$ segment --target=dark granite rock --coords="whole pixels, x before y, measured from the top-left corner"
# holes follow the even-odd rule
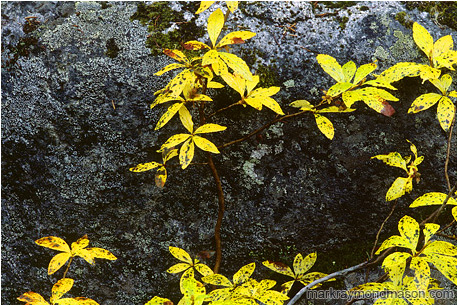
[[[169,126],[156,133],[154,127],[164,108],[149,109],[154,92],[165,85],[172,73],[159,78],[152,74],[170,62],[165,56],[152,57],[145,45],[147,27],[129,20],[136,10],[136,3],[110,2],[108,6],[93,2],[3,2],[2,10],[2,304],[16,304],[18,295],[30,290],[49,297],[53,283],[61,277],[62,271],[47,277],[47,264],[55,252],[38,246],[32,241],[48,235],[59,236],[71,242],[88,233],[92,245],[110,250],[119,258],[116,262],[98,261],[94,267],[76,258],[68,275],[76,280],[71,294],[93,298],[101,304],[143,304],[155,295],[166,296],[178,301],[178,278],[164,271],[176,261],[168,252],[168,245],[181,247],[192,253],[214,249],[213,232],[217,211],[217,201],[213,179],[206,166],[191,166],[185,170],[171,169],[165,189],[154,187],[154,173],[130,173],[129,166],[161,158],[155,151],[172,133],[183,130],[178,126]],[[257,277],[270,273],[260,263],[263,259],[292,260],[297,252],[307,253],[318,251],[318,261],[332,259],[340,267],[359,263],[370,249],[379,226],[392,207],[384,201],[386,191],[401,171],[369,158],[396,150],[407,156],[410,151],[406,138],[415,143],[425,159],[419,168],[423,178],[410,195],[403,196],[382,237],[395,233],[397,222],[404,213],[419,217],[425,211],[407,209],[412,200],[426,192],[447,190],[442,171],[445,159],[446,137],[435,117],[435,108],[416,115],[406,114],[414,98],[431,89],[416,78],[398,82],[396,114],[388,119],[358,102],[358,111],[349,115],[329,114],[337,133],[330,142],[318,130],[312,116],[306,116],[273,125],[257,137],[225,149],[215,159],[226,195],[227,209],[222,226],[223,258],[222,273],[227,275],[253,260],[258,262]],[[425,61],[424,55],[415,47],[410,31],[393,18],[406,8],[398,2],[358,2],[346,8],[313,7],[312,2],[247,2],[229,19],[228,28],[232,30],[242,25],[257,33],[256,37],[234,50],[257,70],[262,66],[274,67],[282,90],[276,97],[285,111],[294,112],[287,104],[298,99],[319,101],[322,91],[333,84],[315,60],[316,52],[333,55],[341,64],[352,59],[358,66],[377,59],[381,71],[399,61]],[[210,138],[218,144],[233,140],[259,127],[275,116],[268,110],[258,112],[249,108],[235,108],[217,120],[230,128]],[[456,29],[439,28],[428,14],[413,10],[409,15],[428,29],[437,38],[451,33],[456,43]],[[10,61],[21,39],[35,37],[39,46],[31,45],[29,52]],[[449,172],[452,181],[456,181],[456,137],[453,138]],[[36,16],[40,23],[36,30],[24,34],[23,27],[28,16]],[[199,25],[204,24],[213,8],[195,18],[190,11],[186,14]],[[173,10],[185,10],[183,3],[171,2]],[[296,23],[295,32],[285,32],[284,25]],[[197,151],[195,161],[205,161],[205,155]],[[323,266],[322,272],[333,272],[333,266]],[[115,45],[115,56],[106,53]],[[353,244],[361,247],[348,251]]]

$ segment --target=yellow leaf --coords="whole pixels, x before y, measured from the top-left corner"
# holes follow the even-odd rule
[[[92,254],[86,249],[79,249],[74,252],[74,256],[79,256],[86,260],[89,264],[93,265],[95,263]]]
[[[265,262],[264,260],[263,265],[272,270],[278,273],[286,275],[294,278],[296,276],[295,275],[291,269],[291,268],[284,264],[280,262],[266,261]]]
[[[87,248],[86,250],[90,253],[92,257],[97,258],[99,258],[111,260],[115,260],[117,259],[115,255],[114,255],[109,251],[105,249],[101,248],[94,247],[92,248]]]
[[[452,91],[450,92],[449,93],[449,97],[452,97],[457,98],[457,92],[456,91]]]
[[[238,1],[226,1],[226,4],[231,13],[233,13],[238,7]]]
[[[50,305],[40,294],[33,292],[30,291],[23,294],[17,298],[19,301],[26,302],[26,305]]]
[[[184,102],[184,99],[171,93],[167,93],[169,94],[164,94],[157,97],[155,100],[150,106],[151,109],[160,104],[161,104],[172,101],[180,101]]]
[[[217,132],[225,130],[228,128],[217,124],[208,123],[210,124],[205,124],[196,129],[196,130],[194,133],[194,134],[207,133]]]
[[[295,275],[302,275],[306,272],[315,264],[317,256],[316,252],[307,255],[304,259],[300,253],[296,255],[296,256],[293,263],[293,267]]]
[[[250,98],[259,98],[269,96],[271,96],[279,92],[280,88],[281,87],[271,86],[273,87],[265,88],[258,88],[252,91],[251,92],[249,95]]]
[[[166,124],[168,123],[184,104],[185,103],[176,103],[167,108],[169,109],[162,115],[157,124],[155,128],[155,130],[157,130],[161,128]]]
[[[173,305],[173,302],[170,300],[169,299],[156,296],[155,296],[144,305]],[[214,2],[212,1],[207,1],[210,2]],[[202,2],[204,2],[203,0]]]
[[[457,207],[454,207],[452,210],[452,215],[454,218],[456,222],[457,220]]]
[[[194,143],[192,137],[191,137],[186,141],[185,141],[180,150],[179,157],[180,163],[183,169],[187,168],[191,162],[194,156]]]
[[[193,262],[190,256],[187,252],[182,249],[177,247],[169,246],[169,250],[172,255],[179,260],[191,265],[193,264]]]
[[[217,154],[219,154],[220,153],[216,146],[213,143],[206,139],[199,136],[193,136],[193,138],[192,138],[195,144],[202,150]]]
[[[360,66],[356,71],[354,81],[353,79],[353,84],[357,84],[360,82],[376,69],[377,67],[376,63],[368,63],[370,64],[365,64]]]
[[[66,252],[70,252],[70,248],[66,242],[62,239],[58,237],[50,236],[48,237],[44,237],[39,239],[35,241],[35,243],[41,246],[55,250]]]
[[[409,180],[411,180],[410,178],[398,177],[393,183],[387,192],[386,197],[386,201],[388,202],[398,198],[402,196],[406,193],[406,186]]]
[[[325,72],[327,73],[334,79],[338,82],[345,82],[345,77],[341,67],[336,60],[336,59],[331,56],[323,54],[319,54],[316,58],[318,62]]]
[[[157,170],[157,171],[155,175],[155,183],[157,187],[162,188],[164,187],[167,177],[167,172],[165,167],[163,166]]]
[[[345,109],[340,109],[339,107],[335,106],[331,106],[318,110],[316,110],[316,113],[339,113],[352,112],[356,110],[356,109],[347,108]]]
[[[325,277],[328,274],[326,274],[319,272],[310,272],[312,273],[308,273],[305,275],[301,276],[298,280],[305,286],[309,285],[309,284],[318,279]],[[318,284],[314,286],[310,289],[314,289],[317,288],[321,286],[321,284]],[[335,279],[333,278],[329,280],[327,281],[335,281]]]
[[[219,57],[237,74],[239,75],[246,80],[251,81],[253,77],[248,66],[245,61],[234,54],[223,52],[218,52]]]
[[[217,39],[221,32],[222,28],[224,24],[224,15],[220,8],[216,10],[209,16],[208,21],[207,28],[211,42],[212,42],[213,47],[215,47]]]
[[[400,62],[390,67],[381,73],[377,79],[379,81],[383,83],[392,83],[400,80],[406,77],[412,77],[419,76],[420,72],[420,64],[409,62]]]
[[[260,75],[253,75],[252,78],[252,80],[246,80],[246,84],[247,94],[249,95],[253,90],[259,82],[260,81],[259,76]]]
[[[445,74],[439,79],[433,79],[429,81],[434,85],[434,86],[440,90],[443,95],[445,95],[452,82],[452,79],[450,75],[449,74]]]
[[[209,83],[208,81],[207,88],[216,88],[214,89],[224,88],[224,85],[223,85],[219,83],[214,81],[210,81]]]
[[[413,153],[415,157],[416,160],[418,156],[418,152],[416,146],[410,141],[406,139],[406,141],[410,143],[410,148]]]
[[[61,305],[99,305],[97,302],[89,298],[81,297],[77,297],[75,298],[66,298],[55,301],[56,304]]]
[[[430,223],[426,223],[425,226],[425,228],[423,229],[425,244],[426,245],[432,236],[438,231],[440,227],[438,224]]]
[[[68,260],[71,256],[72,255],[68,252],[63,252],[65,253],[60,253],[54,256],[51,260],[48,267],[48,275],[50,275],[54,273],[62,267]]]
[[[305,100],[297,100],[291,103],[290,102],[290,106],[294,107],[299,108],[302,110],[310,110],[314,109],[314,107],[309,101]]]
[[[352,61],[350,61],[348,62],[342,66],[342,70],[344,77],[344,82],[351,82],[352,79],[355,74],[356,70],[356,66],[354,62]]]
[[[457,247],[449,242],[436,240],[432,242],[424,249],[422,253],[426,255],[433,254],[437,254],[451,256],[456,257],[457,253]]]
[[[172,80],[168,86],[172,96],[178,96],[182,93],[185,86],[189,83],[194,83],[195,77],[195,76],[189,69],[185,69],[180,73],[173,79]]]
[[[66,293],[71,289],[74,283],[74,280],[69,278],[63,278],[58,281],[54,284],[52,288],[52,292],[51,303],[59,299]]]
[[[206,52],[203,57],[202,60],[202,65],[210,65],[215,63],[219,61],[219,56],[217,51],[215,50],[211,50],[207,52]]]
[[[408,172],[406,165],[406,162],[402,156],[397,152],[390,152],[389,154],[385,155],[378,155],[371,157],[371,160],[375,158],[382,161],[388,165],[394,167],[398,167]]]
[[[164,150],[162,156],[164,164],[169,160],[174,157],[178,155],[178,150],[176,149],[167,149],[169,150]]]
[[[190,63],[186,56],[182,51],[178,50],[164,49],[164,54],[180,62]]]
[[[281,287],[281,293],[287,295],[291,289],[295,281],[293,280],[294,281],[289,281],[282,284]]]
[[[163,151],[164,149],[171,148],[183,142],[192,136],[189,134],[177,134],[172,136],[160,147],[162,148],[158,151]]]
[[[188,110],[187,109],[183,104],[179,109],[179,116],[182,123],[185,128],[191,133],[192,133],[194,128],[193,125],[192,117]]]
[[[238,92],[241,96],[242,97],[244,97],[245,89],[245,79],[238,75],[234,75],[230,73],[226,73],[228,74],[221,75],[221,76],[226,83],[227,84],[232,88]]]
[[[178,68],[182,68],[186,67],[185,65],[177,63],[172,63],[163,68],[154,74],[155,75],[159,76],[167,72]]]
[[[233,278],[233,284],[235,285],[239,285],[246,282],[250,277],[254,271],[255,267],[255,262],[248,264],[239,269],[234,275]]]
[[[174,265],[167,270],[168,273],[173,273],[171,274],[183,272],[184,271],[189,268],[190,268],[190,265],[187,263],[179,263]]]
[[[418,47],[426,54],[428,58],[430,58],[432,54],[433,44],[433,39],[429,32],[422,26],[416,22],[413,25],[413,38]]]
[[[228,302],[230,303],[224,303],[224,301],[229,300],[230,300],[231,296],[231,289],[229,288],[225,288],[223,289],[216,289],[209,292],[207,296],[210,301],[215,302],[217,301],[219,303],[209,303],[212,304],[228,305],[235,304],[231,301]]]
[[[321,115],[315,113],[314,115],[316,120],[317,125],[320,130],[328,139],[332,140],[334,136],[334,128],[332,122],[327,118]]]
[[[445,200],[447,196],[446,194],[437,192],[430,192],[432,193],[427,193],[421,196],[414,201],[409,207],[413,208],[414,207],[426,206],[431,205],[442,205]],[[457,200],[452,197],[450,197],[447,202],[447,205],[457,205]]]
[[[273,99],[267,96],[262,99],[262,104],[264,105],[276,113],[282,115],[284,115],[284,113],[281,108],[279,104]],[[261,97],[258,98],[261,99]]]
[[[89,239],[88,239],[87,235],[82,236],[84,237],[79,238],[76,242],[72,243],[71,248],[73,253],[74,252],[77,250],[87,247],[89,243]]]
[[[211,66],[216,75],[220,76],[228,73],[228,69],[226,63],[218,56],[216,60]]]
[[[342,93],[342,98],[346,106],[350,108],[354,103],[363,99],[363,97],[356,91],[346,91]]]
[[[206,265],[202,263],[196,263],[194,267],[201,275],[206,276],[212,275],[213,273],[212,269]]]
[[[428,65],[420,65],[419,68],[419,76],[422,78],[423,82],[423,83],[428,80],[435,79],[439,78],[441,71],[438,69],[431,67]]]
[[[258,110],[262,110],[262,105],[263,99],[261,98],[253,98],[247,97],[249,98],[245,98],[244,100],[246,103],[247,104],[254,108]]]
[[[403,276],[405,271],[406,265],[406,261],[413,256],[409,253],[403,252],[396,252],[387,256],[384,260],[382,264],[383,269],[387,272],[389,276],[392,281],[395,288],[399,288],[403,282]]]
[[[344,83],[337,83],[335,84],[331,87],[329,89],[325,94],[331,97],[335,97],[346,91],[352,87],[354,85],[351,83],[346,82]]]
[[[456,110],[454,105],[451,100],[447,97],[442,97],[439,101],[437,112],[437,117],[441,126],[444,131],[448,131],[455,115]]]
[[[149,162],[147,163],[143,163],[139,164],[136,166],[129,169],[129,171],[136,172],[142,172],[147,171],[158,167],[162,164],[160,164],[156,162]]]
[[[454,50],[450,50],[448,51],[443,53],[434,59],[434,64],[435,68],[440,68],[444,67],[451,70],[455,70],[452,66],[457,63],[457,52]]]
[[[395,97],[388,92],[382,89],[374,87],[367,87],[360,89],[356,92],[360,95],[364,98],[365,97],[371,97],[369,96],[379,97],[385,100],[392,101],[399,101],[399,99]]]
[[[206,44],[198,41],[192,40],[194,41],[188,41],[182,45],[187,50],[195,50],[208,49],[212,49]]]
[[[257,34],[249,31],[236,31],[228,34],[224,37],[220,41],[217,45],[216,48],[220,48],[227,45],[236,44],[241,44],[245,42],[245,40],[249,39],[255,36]]]
[[[447,35],[440,38],[434,43],[433,47],[432,56],[433,60],[440,56],[442,54],[447,52],[451,50],[453,50],[453,40],[451,35]]]
[[[393,90],[397,90],[398,89],[394,87],[388,83],[387,82],[386,80],[380,79],[376,79],[374,80],[367,81],[363,84],[367,85],[371,85],[377,87],[381,87]]]
[[[402,237],[406,239],[406,240],[409,244],[409,248],[412,250],[415,250],[417,245],[420,233],[420,230],[419,225],[416,220],[411,217],[406,215],[402,218],[401,219],[398,224],[398,229]]]
[[[457,259],[455,254],[455,257],[437,254],[435,253],[433,254],[429,254],[426,258],[427,261],[432,263],[442,274],[456,285],[457,285]]]
[[[220,274],[212,274],[202,278],[202,281],[208,284],[219,286],[230,287],[232,287],[232,283],[224,276]]]
[[[417,113],[421,111],[425,110],[436,104],[442,97],[441,95],[434,93],[428,93],[420,96],[415,99],[408,111],[408,113]]]
[[[197,281],[193,278],[188,278],[183,280],[182,285],[182,292],[184,296],[180,302],[179,304],[185,304],[202,305],[206,296],[206,290],[203,284]]]

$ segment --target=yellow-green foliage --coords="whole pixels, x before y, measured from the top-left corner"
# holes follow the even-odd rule
[[[63,252],[54,256],[51,260],[48,267],[48,276],[54,273],[62,267],[69,259],[77,256],[81,257],[85,260],[92,265],[94,264],[94,258],[101,258],[110,260],[114,260],[118,259],[109,251],[101,248],[87,248],[89,241],[86,234],[79,239],[75,242],[71,244],[71,250],[67,243],[61,238],[52,236],[46,237],[41,238],[35,241],[38,245],[55,250]]]
[[[429,294],[429,290],[434,289],[442,289],[437,286],[437,282],[430,277],[430,264],[434,265],[442,274],[456,285],[457,283],[457,272],[456,268],[457,262],[457,253],[456,246],[448,242],[431,239],[435,233],[439,230],[440,225],[432,223],[426,223],[422,229],[424,240],[419,242],[420,234],[420,226],[416,220],[408,216],[404,216],[398,223],[398,227],[400,234],[392,236],[385,240],[375,254],[380,254],[382,251],[392,247],[406,248],[410,252],[395,252],[386,257],[383,262],[382,266],[392,280],[381,283],[369,283],[358,286],[351,290],[349,294],[356,294],[357,291],[387,291],[391,292],[382,299],[377,301],[376,304],[381,304],[396,305],[405,304],[404,297],[411,303],[416,305],[421,304],[432,304],[434,301]],[[406,270],[406,264],[410,260],[409,268],[414,272],[412,278]],[[413,291],[418,293],[414,299]],[[402,292],[406,292],[403,296]]]
[[[75,280],[68,278],[63,278],[58,281],[53,285],[52,290],[52,295],[50,298],[50,304],[39,294],[34,292],[26,292],[16,299],[20,301],[27,303],[24,305],[99,305],[97,302],[89,298],[84,297],[68,298],[62,298],[62,296],[70,290],[73,286]]]
[[[408,176],[406,177],[398,177],[389,189],[386,195],[386,201],[391,201],[398,198],[402,196],[406,193],[410,193],[413,187],[413,179],[415,178],[418,184],[420,178],[420,174],[417,166],[424,160],[424,156],[418,157],[417,153],[417,149],[415,145],[408,140],[407,141],[411,144],[410,147],[411,150],[414,155],[414,160],[411,162],[412,156],[410,155],[403,158],[400,153],[396,152],[391,152],[386,155],[381,155],[373,156],[372,158],[378,159],[391,166],[400,168],[404,170]]]
[[[442,205],[445,201],[447,197],[448,196],[444,193],[435,192],[431,192],[423,195],[416,199],[409,207],[413,208],[416,207],[428,206],[437,205]],[[447,205],[449,205],[456,206],[452,208],[452,214],[456,222],[457,218],[457,203],[456,198],[451,197],[447,200],[446,206]],[[456,197],[456,191],[455,193],[455,197]]]

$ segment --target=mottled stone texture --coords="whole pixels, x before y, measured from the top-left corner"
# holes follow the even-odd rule
[[[2,304],[15,304],[17,296],[31,290],[49,297],[52,284],[62,276],[63,270],[50,277],[46,273],[47,263],[56,252],[36,246],[34,240],[51,234],[71,242],[88,233],[92,245],[109,249],[119,258],[114,262],[99,260],[94,267],[76,258],[68,275],[76,280],[71,294],[90,297],[102,304],[143,304],[154,295],[168,296],[178,302],[178,278],[164,272],[175,260],[168,252],[168,245],[178,246],[192,253],[214,249],[213,232],[217,211],[217,200],[213,178],[206,165],[170,169],[166,187],[161,190],[154,186],[154,172],[133,174],[127,170],[138,163],[161,159],[156,149],[173,133],[183,131],[177,119],[157,133],[153,127],[165,108],[148,109],[155,91],[163,87],[173,74],[157,77],[152,74],[171,61],[165,56],[151,57],[144,43],[148,33],[146,27],[129,19],[137,9],[132,2],[86,3],[71,2],[48,3],[2,2]],[[349,114],[329,114],[337,132],[333,141],[327,140],[318,130],[311,114],[273,125],[259,136],[225,149],[215,159],[226,195],[227,207],[222,229],[223,253],[222,273],[228,275],[255,259],[258,265],[256,277],[274,276],[259,264],[264,258],[291,262],[296,253],[318,251],[318,259],[342,267],[357,263],[366,257],[379,226],[392,207],[383,200],[387,189],[402,171],[369,159],[374,155],[396,151],[409,155],[408,139],[415,143],[425,160],[420,166],[421,180],[412,193],[399,200],[398,209],[382,234],[382,239],[395,232],[397,222],[404,213],[423,218],[430,209],[408,209],[410,201],[428,191],[447,191],[443,173],[446,149],[446,136],[436,119],[435,107],[416,115],[406,114],[414,98],[435,88],[416,79],[408,79],[396,84],[400,90],[394,93],[401,101],[392,103],[397,113],[388,119],[358,102],[356,112]],[[246,2],[230,19],[227,30],[236,30],[240,24],[258,34],[247,43],[232,50],[247,60],[254,72],[262,66],[271,68],[282,90],[276,97],[285,112],[296,111],[287,105],[297,99],[320,101],[321,91],[334,83],[315,62],[316,53],[331,54],[342,64],[351,59],[359,66],[377,59],[380,71],[399,61],[426,61],[412,40],[412,32],[394,19],[396,14],[407,9],[399,2],[360,2],[345,8],[328,8],[321,4],[314,8],[311,2]],[[228,126],[227,131],[210,136],[212,141],[221,144],[246,134],[275,117],[269,109],[258,111],[240,106],[216,118],[215,122]],[[451,33],[456,43],[456,29],[438,27],[429,14],[408,10],[412,19],[422,24],[437,38]],[[449,170],[451,181],[456,181],[456,139],[454,135]],[[37,16],[41,26],[29,33],[23,33],[27,16]],[[188,12],[185,16],[203,26],[213,8],[197,17]],[[182,3],[168,3],[175,10],[186,10]],[[333,272],[334,265],[320,266],[321,272]],[[284,26],[296,22],[295,32],[285,30]],[[232,102],[220,95],[219,107]],[[205,161],[205,155],[197,151],[195,161]],[[20,46],[23,54],[12,60]],[[31,43],[24,47],[24,37]]]

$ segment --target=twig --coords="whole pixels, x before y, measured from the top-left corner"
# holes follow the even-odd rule
[[[435,235],[439,235],[440,234],[450,227],[454,225],[456,221],[455,220],[453,221],[443,228],[441,229],[437,232],[436,233]],[[456,236],[454,239],[456,240]]]
[[[226,107],[220,109],[211,114],[206,117],[207,119],[210,118],[218,113],[219,113],[233,107],[237,105],[242,105],[241,101],[239,101],[237,102],[232,104]]]
[[[65,278],[71,264],[73,259],[73,257],[71,257],[68,264],[66,269],[63,275],[63,278]]]
[[[377,245],[379,238],[379,236],[385,224],[392,215],[397,205],[398,200],[396,199],[392,207],[390,212],[381,225],[379,230],[377,233],[375,241],[372,249],[370,258],[372,259],[374,255],[375,249]]]
[[[456,184],[450,191],[444,201],[440,207],[427,218],[420,223],[420,226],[422,226],[426,224],[426,223],[430,221],[431,221],[433,224],[440,213],[447,204],[448,201],[455,191],[456,189]]]
[[[266,124],[260,128],[252,132],[241,138],[222,145],[217,148],[221,149],[245,140],[255,135],[274,124],[285,119],[297,116],[306,112],[308,111],[301,111],[299,112],[283,116],[278,116],[273,120]]]
[[[363,268],[368,264],[368,262],[364,262],[362,263],[357,265],[343,270],[332,273],[324,277],[314,281],[309,284],[303,288],[289,301],[287,305],[292,305],[299,300],[306,291],[316,285],[336,277],[343,277],[349,273],[350,273]]]
[[[453,132],[453,126],[455,119],[455,117],[453,117],[452,121],[449,128],[449,132],[447,144],[447,151],[444,169],[446,181],[447,183],[448,188],[449,192],[451,188],[450,180],[448,174],[448,166],[450,155],[451,144],[451,140]]]

